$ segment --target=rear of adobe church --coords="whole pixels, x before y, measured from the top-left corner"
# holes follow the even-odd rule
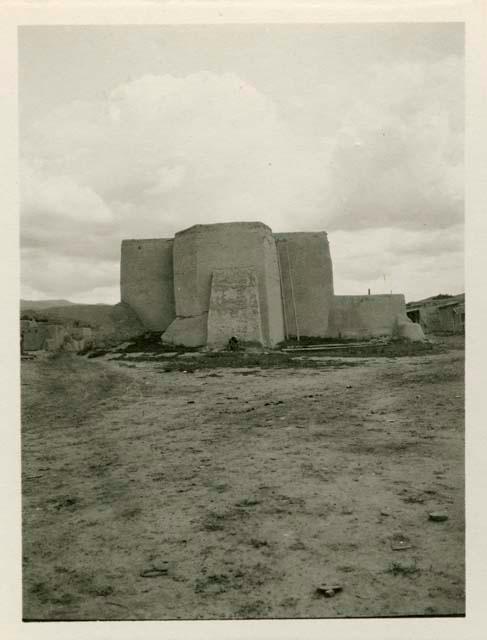
[[[322,337],[364,338],[405,333],[412,339],[418,339],[406,315],[404,295],[334,296],[333,270],[327,234],[323,232],[273,233],[269,227],[259,222],[234,222],[192,226],[177,233],[173,239],[157,239],[123,240],[121,251],[121,300],[130,306],[148,330],[161,332],[163,342],[191,347],[224,348],[232,337],[243,343],[259,344],[272,348],[287,338]]]

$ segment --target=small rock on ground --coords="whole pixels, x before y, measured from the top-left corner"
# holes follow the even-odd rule
[[[429,513],[429,520],[437,522],[440,522],[448,520],[448,515],[446,512],[442,512],[438,511],[439,512],[433,512]]]

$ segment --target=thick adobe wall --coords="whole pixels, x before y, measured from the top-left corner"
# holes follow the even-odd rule
[[[188,317],[178,317],[173,321],[162,335],[161,338],[164,343],[176,345],[182,345],[188,347],[199,347],[207,345],[208,313],[196,316]]]
[[[384,336],[391,336],[396,332],[398,321],[407,320],[404,294],[385,294],[383,295],[347,296],[338,296],[334,297],[329,333],[332,337],[355,338],[364,338]]]
[[[273,234],[264,235],[263,254],[264,259],[263,261],[264,269],[263,273],[265,292],[266,295],[263,303],[261,295],[261,305],[264,304],[264,309],[267,325],[264,322],[264,333],[268,346],[274,346],[285,339],[284,327],[283,302],[281,287],[281,278],[280,274],[278,252],[276,242]],[[268,335],[265,330],[268,325]]]
[[[208,322],[207,345],[212,348],[224,348],[232,337],[236,337],[242,342],[262,344],[263,340],[257,275],[253,269],[231,268],[214,270],[212,275],[211,292]]]
[[[156,331],[164,331],[175,318],[174,286],[173,279],[173,239],[136,239],[122,241],[121,256],[121,301],[129,305],[139,318],[145,328]]]
[[[286,336],[313,336],[322,337],[328,334],[329,315],[333,304],[333,271],[327,234],[323,232],[298,232],[294,233],[274,233],[279,259],[285,327]]]
[[[234,268],[253,269],[256,273],[261,317],[263,342],[267,345],[272,346],[283,339],[283,325],[278,266],[275,245],[270,228],[260,222],[237,222],[193,226],[176,234],[174,242],[174,284],[176,304],[176,313],[178,318],[201,316],[209,312],[212,275],[217,270]]]

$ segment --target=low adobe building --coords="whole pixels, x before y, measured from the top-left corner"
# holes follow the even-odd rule
[[[78,352],[83,350],[93,344],[93,338],[92,329],[88,327],[67,327],[60,324],[54,324],[47,321],[38,320],[34,318],[25,318],[20,320],[21,345],[24,352],[37,351],[58,351],[62,350],[67,351]]]
[[[406,305],[406,312],[408,317],[414,322],[420,324],[425,333],[448,334],[465,334],[465,293],[453,296],[442,294],[417,301],[411,302]]]
[[[70,303],[65,306],[44,307],[42,310],[25,308],[21,314],[21,335],[23,340],[22,344],[25,351],[43,350],[52,351],[67,351],[80,352],[92,347],[103,348],[109,348],[129,339],[142,335],[147,329],[139,320],[136,313],[126,304],[120,303],[114,305],[104,304],[76,304]]]
[[[287,338],[322,337],[365,338],[377,336],[390,336],[413,324],[407,319],[404,295],[334,296],[333,271],[327,234],[323,232],[273,233],[268,226],[260,222],[234,222],[193,226],[177,233],[172,239],[145,239],[123,240],[121,250],[121,301],[131,307],[148,330],[161,331],[164,342],[189,346],[224,347],[232,336],[240,341],[273,347]]]

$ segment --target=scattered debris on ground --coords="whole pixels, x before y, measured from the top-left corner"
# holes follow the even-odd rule
[[[465,613],[464,515],[464,352],[458,344],[450,350],[446,341],[435,350],[408,355],[311,359],[311,352],[296,362],[291,354],[230,352],[188,357],[186,348],[167,360],[150,358],[141,342],[126,340],[125,351],[92,358],[60,353],[22,361],[23,613],[25,620],[72,620],[222,618],[257,617],[274,618],[429,615],[461,615]],[[313,594],[323,584],[343,587],[339,595]],[[448,513],[447,524],[427,524],[430,513]]]
[[[329,584],[324,584],[317,587],[316,591],[319,595],[323,595],[328,598],[333,597],[338,593],[342,591],[342,586],[334,584],[327,585]]]
[[[448,520],[448,514],[445,512],[432,512],[430,513],[429,514],[429,520],[436,522],[443,522],[447,520]]]
[[[396,534],[392,537],[391,544],[391,549],[395,551],[407,550],[413,548],[408,537],[401,534]]]
[[[416,564],[416,560],[405,560],[403,561],[396,561],[392,562],[389,568],[389,572],[395,575],[410,576],[417,573],[419,570]]]

